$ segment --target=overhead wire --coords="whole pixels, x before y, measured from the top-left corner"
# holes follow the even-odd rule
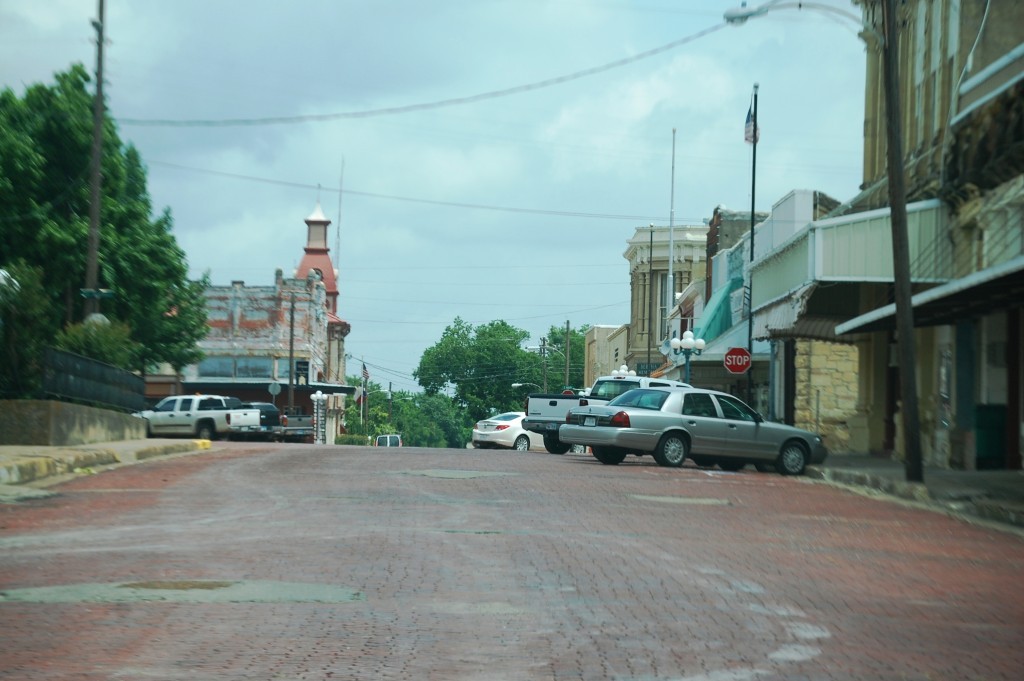
[[[228,127],[296,124],[344,119],[366,118],[385,115],[394,115],[468,104],[537,90],[563,84],[625,66],[669,51],[720,30],[728,25],[725,21],[664,45],[597,66],[584,69],[567,74],[530,83],[471,95],[414,104],[357,111],[272,117],[216,119],[167,119],[119,118],[119,122],[128,125],[156,127]]]

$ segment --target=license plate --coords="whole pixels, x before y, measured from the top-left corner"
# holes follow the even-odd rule
[[[586,416],[583,425],[586,426],[596,426],[596,416]]]

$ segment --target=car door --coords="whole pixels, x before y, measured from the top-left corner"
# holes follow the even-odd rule
[[[180,422],[179,405],[182,400],[192,398],[173,397],[169,397],[160,401],[153,409],[148,418],[150,432],[155,435],[167,435],[179,432],[176,428]]]
[[[766,459],[775,457],[774,445],[765,429],[761,428],[760,419],[755,411],[738,399],[725,395],[715,395],[728,426],[728,439],[726,450],[728,456],[749,459]]]
[[[683,424],[691,436],[691,454],[704,455],[715,455],[724,453],[727,449],[729,437],[729,423],[722,419],[710,394],[697,392],[684,394],[682,412]]]

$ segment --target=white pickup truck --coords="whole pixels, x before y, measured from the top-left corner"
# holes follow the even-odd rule
[[[215,395],[181,395],[166,397],[159,402],[150,410],[135,412],[135,416],[145,419],[147,423],[147,435],[151,437],[180,435],[212,440],[231,434],[227,414],[242,409],[242,403],[238,398]]]
[[[551,454],[564,454],[571,448],[570,444],[561,442],[558,435],[559,426],[564,423],[569,410],[574,407],[606,402],[630,389],[652,387],[691,387],[687,383],[664,379],[625,375],[611,375],[598,378],[590,389],[582,394],[570,392],[557,394],[535,393],[528,396],[525,408],[526,415],[522,422],[522,428],[543,435],[544,448]]]

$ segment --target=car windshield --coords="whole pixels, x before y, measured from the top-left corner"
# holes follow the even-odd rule
[[[665,401],[668,397],[669,393],[661,390],[639,389],[634,389],[626,392],[613,399],[609,402],[609,406],[617,406],[632,407],[644,409],[660,410]]]

